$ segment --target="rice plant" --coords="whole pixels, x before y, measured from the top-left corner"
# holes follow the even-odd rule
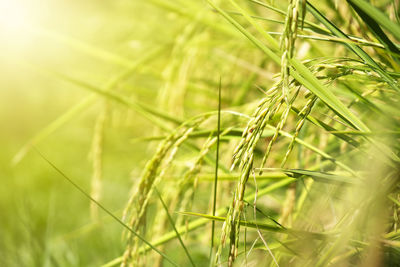
[[[400,188],[400,84],[400,33],[399,4],[397,0],[326,0],[322,1],[212,0],[87,1],[47,1],[42,10],[26,1],[0,4],[2,52],[0,90],[2,132],[0,210],[3,218],[0,222],[0,266],[358,266],[400,266]]]

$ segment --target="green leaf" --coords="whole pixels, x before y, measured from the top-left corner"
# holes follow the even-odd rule
[[[374,71],[380,75],[394,90],[400,91],[396,81],[370,56],[360,47],[352,43],[343,43],[359,57]],[[330,21],[310,3],[307,3],[307,7],[310,13],[318,20],[328,29],[336,36],[342,38],[350,39],[346,34]]]
[[[322,172],[306,170],[298,169],[277,169],[282,171],[285,173],[293,175],[294,177],[303,176],[308,176],[313,178],[317,181],[327,182],[342,183],[357,185],[359,185],[361,181],[360,180],[350,176],[339,175]]]
[[[336,113],[355,127],[360,130],[369,131],[368,127],[355,115],[327,88],[311,73],[309,69],[298,60],[293,58],[289,62],[296,70],[291,71],[291,75],[308,89],[316,95]],[[211,0],[207,0],[211,6],[215,8],[219,13],[248,38],[251,42],[268,56],[276,63],[280,66],[280,54],[279,56],[237,22],[228,14],[220,8],[214,4]],[[238,10],[257,30],[269,43],[276,51],[279,47],[278,42],[262,28],[242,9],[232,0],[231,2]]]
[[[393,22],[380,10],[373,6],[368,2],[363,0],[347,0],[347,1],[356,6],[363,11],[383,27],[389,32],[397,39],[400,41],[400,28],[399,24]]]
[[[378,40],[384,45],[387,50],[393,54],[395,54],[400,55],[400,51],[397,46],[393,43],[380,27],[379,22],[375,21],[372,17],[367,14],[361,9],[356,5],[350,1],[348,1],[353,8],[361,18],[367,25],[368,27]],[[393,58],[399,63],[399,61],[398,56],[394,56]]]
[[[239,222],[242,226],[274,232],[283,233],[304,238],[304,237],[313,238],[321,240],[327,239],[325,238],[332,236],[332,233],[320,233],[304,231],[300,230],[296,230],[284,227],[275,226],[261,222],[252,221],[244,220],[240,220]],[[180,214],[205,218],[211,220],[219,221],[223,222],[227,219],[224,217],[214,216],[210,215],[192,212],[179,212]]]

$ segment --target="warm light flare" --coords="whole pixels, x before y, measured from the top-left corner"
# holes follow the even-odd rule
[[[0,0],[0,32],[7,37],[14,35],[18,35],[18,34],[23,28],[27,26],[29,22],[27,6],[23,1],[13,0]]]

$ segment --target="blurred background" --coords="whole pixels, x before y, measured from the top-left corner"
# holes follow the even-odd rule
[[[61,74],[103,89],[114,79],[151,50],[162,45],[171,30],[166,24],[155,22],[156,18],[168,20],[164,13],[143,1],[16,1],[0,0],[0,45],[1,49],[0,74],[0,174],[1,178],[0,195],[0,266],[98,266],[121,255],[124,248],[121,235],[123,229],[103,213],[99,214],[101,225],[90,218],[90,201],[70,185],[30,148],[31,143],[70,177],[90,192],[92,171],[91,147],[97,115],[102,112],[102,99],[83,87],[67,81]],[[132,170],[139,172],[151,152],[144,143],[131,143],[130,139],[145,135],[143,131],[150,123],[125,107],[111,102],[113,110],[104,137],[103,180],[101,202],[120,217],[122,208],[126,203],[132,182],[130,175]],[[161,80],[148,73],[139,72],[129,76],[118,90],[134,92],[136,97],[149,100],[155,95]],[[77,110],[63,121],[64,115],[75,108]],[[157,24],[159,33],[155,33],[153,23]]]
[[[281,68],[257,48],[204,1],[168,0],[135,1],[131,0],[96,1],[60,0],[50,1],[0,0],[0,266],[100,266],[119,258],[125,250],[126,242],[121,225],[100,210],[50,166],[34,149],[38,151],[118,217],[122,216],[123,210],[147,162],[154,154],[160,141],[183,120],[199,114],[218,110],[218,79],[222,78],[222,108],[232,113],[223,115],[223,128],[239,129],[224,140],[220,159],[221,171],[228,175],[233,152],[249,119],[268,90],[279,80]],[[317,165],[319,171],[336,171],[346,179],[350,173],[374,181],[368,189],[328,182],[313,184],[311,177],[298,185],[297,197],[301,199],[293,225],[303,230],[318,231],[346,229],[343,239],[321,242],[327,265],[337,252],[339,267],[342,259],[357,262],[359,250],[369,239],[369,227],[359,228],[352,216],[362,196],[381,199],[378,188],[381,181],[370,177],[380,176],[381,166],[375,160],[380,154],[366,145],[359,150],[343,139],[307,121],[299,136],[306,146],[295,146],[287,168],[307,168]],[[308,24],[296,46],[296,57],[304,62],[326,84],[332,85],[335,95],[373,130],[392,130],[384,141],[398,155],[398,147],[393,140],[398,140],[398,97],[380,76],[370,70],[344,45],[344,41]],[[399,66],[359,19],[349,20],[356,16],[349,6],[328,0],[314,3],[319,9],[346,32],[361,37],[360,46],[370,43],[363,49],[388,68],[388,73],[397,79]],[[216,127],[216,112],[203,127],[202,139],[193,141],[192,148],[181,148],[166,176],[178,179],[191,167],[206,138]],[[278,42],[282,31],[288,3],[275,1],[274,6],[284,11],[283,16],[251,1],[237,1],[250,13],[258,16],[258,21]],[[395,218],[389,222],[385,221],[385,233],[390,231],[387,262],[396,262],[400,237],[397,231],[399,202],[381,202],[375,208],[369,218]],[[277,220],[285,206],[288,187],[286,183],[260,201],[260,207]],[[208,264],[209,252],[208,230],[187,237],[188,245],[198,266]],[[317,99],[312,115],[335,130],[355,130]],[[197,188],[192,211],[210,212],[212,178]],[[222,184],[217,208],[229,207],[238,175]],[[277,167],[284,156],[290,139],[278,140],[267,166]],[[257,237],[259,250],[252,255],[253,266],[272,260],[253,229],[248,247]],[[213,1],[225,9],[256,37],[261,35],[226,1]],[[168,255],[184,266],[189,265],[176,239],[167,245]],[[201,173],[212,177],[215,164],[215,145],[210,147]],[[269,128],[254,151],[259,164],[275,128]],[[316,261],[317,242],[311,241],[303,263]],[[294,105],[299,111],[303,108],[310,93],[303,87]],[[297,115],[290,113],[285,130],[292,133],[296,131]],[[374,1],[379,8],[393,13],[391,1]],[[400,194],[391,187],[382,191],[398,201]],[[292,251],[281,253],[287,264],[297,254]],[[174,193],[167,180],[161,187],[171,197]],[[397,168],[392,166],[386,177],[395,178]],[[346,134],[363,145],[363,136]],[[340,246],[351,239],[355,237],[357,245]],[[282,110],[269,123],[277,126]],[[338,158],[348,169],[334,166]],[[152,203],[150,214],[157,214],[156,204]],[[380,207],[387,207],[386,213],[379,217]],[[222,223],[218,223],[216,236],[220,236]],[[265,187],[277,181],[266,179]],[[381,114],[389,114],[387,121],[380,118]],[[255,187],[251,184],[247,192],[254,193]],[[362,233],[353,234],[352,229],[358,229]],[[300,241],[295,247],[304,250]],[[309,12],[306,18],[315,22]],[[333,242],[337,251],[330,251]],[[370,167],[378,169],[375,176]],[[253,216],[250,208],[246,215]]]

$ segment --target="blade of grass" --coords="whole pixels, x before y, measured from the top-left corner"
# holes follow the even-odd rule
[[[143,237],[139,234],[134,231],[127,225],[110,211],[106,208],[100,203],[94,199],[84,190],[76,183],[57,167],[49,160],[35,147],[34,148],[35,150],[40,157],[45,161],[58,173],[76,189],[82,193],[85,197],[94,203],[101,209],[114,219],[117,222],[126,229],[137,237],[143,242],[147,245],[153,250],[160,255],[167,261],[171,263],[171,264],[175,266],[180,266],[177,264],[164,253],[155,247]]]
[[[218,110],[217,127],[216,158],[215,174],[213,192],[213,201],[212,214],[214,217],[216,213],[217,191],[218,180],[219,160],[219,149],[220,145],[221,123],[221,78],[222,80],[221,76],[219,81],[218,96]],[[213,260],[212,254],[213,255],[214,242],[215,226],[215,222],[213,221],[212,220],[211,238],[210,257],[209,255],[210,260],[210,264],[212,264]]]
[[[388,31],[400,41],[400,28],[399,24],[393,22],[381,11],[375,7],[370,4],[369,2],[362,0],[346,0],[359,8],[372,18]]]
[[[239,223],[244,226],[257,229],[257,228],[268,231],[295,235],[299,235],[315,238],[320,240],[324,240],[328,237],[332,236],[332,233],[320,233],[304,231],[291,229],[285,227],[285,228],[274,226],[260,222],[248,221],[240,220]],[[204,214],[192,212],[179,212],[180,214],[205,218],[210,220],[221,221],[225,221],[226,219],[225,217],[215,216]]]
[[[371,132],[353,131],[330,131],[330,133],[336,134],[340,134],[357,135],[370,135],[387,136],[400,136],[400,131],[377,131]]]
[[[386,49],[393,53],[398,55],[400,54],[400,50],[398,48],[389,38],[384,32],[381,28],[377,21],[376,21],[351,1],[348,1],[348,2],[367,25],[370,30],[379,41],[384,45]],[[397,62],[398,64],[398,59],[399,58],[395,57],[394,58]]]
[[[350,176],[341,175],[337,175],[324,172],[314,171],[299,169],[283,169],[269,168],[266,170],[281,171],[287,174],[291,177],[298,178],[296,177],[307,176],[314,178],[317,181],[328,182],[339,183],[343,183],[355,185],[360,185],[361,181]]]
[[[175,232],[178,239],[188,258],[191,263],[191,265],[195,267],[196,266],[190,254],[181,237],[181,236],[176,228],[175,223],[172,217],[169,212],[168,208],[165,203],[160,193],[156,187],[155,186],[155,191],[163,207],[167,214],[168,219],[170,223],[173,228],[174,232]]]

